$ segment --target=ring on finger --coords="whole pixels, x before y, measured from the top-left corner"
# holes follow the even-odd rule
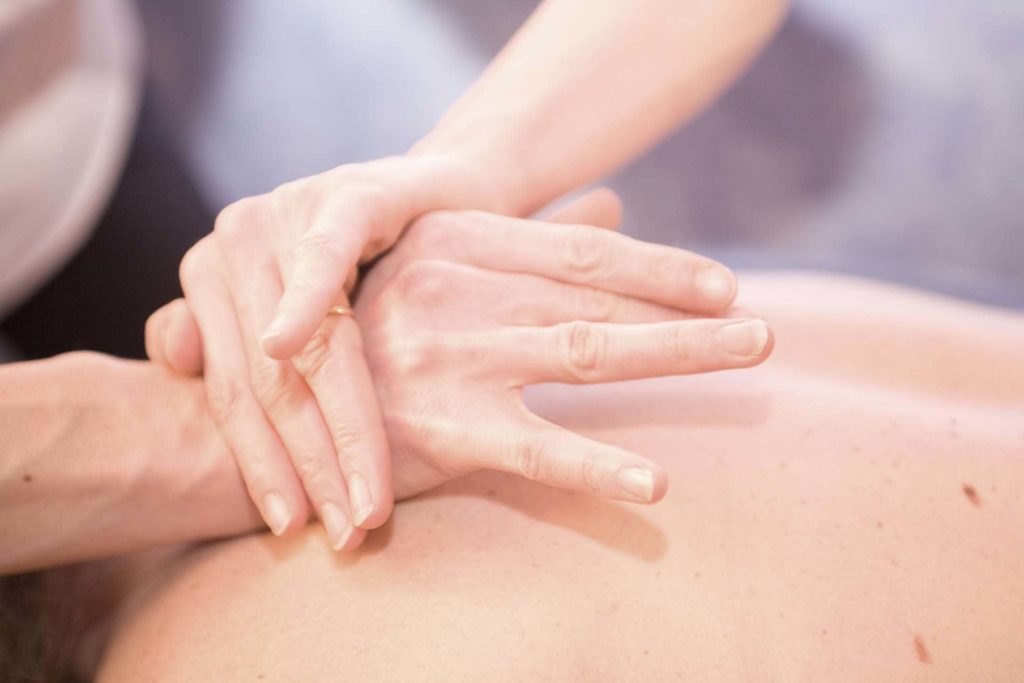
[[[328,315],[345,316],[355,317],[355,313],[353,309],[347,306],[341,305],[336,305],[331,307],[328,311]]]

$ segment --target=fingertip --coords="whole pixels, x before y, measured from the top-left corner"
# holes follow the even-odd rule
[[[350,552],[359,548],[364,541],[367,535],[367,530],[358,527],[354,527],[346,542],[340,547],[334,549],[340,552]]]
[[[771,326],[767,321],[764,321],[767,329],[767,340],[760,356],[760,362],[762,362],[772,355],[775,344],[775,337],[774,332]]]
[[[595,206],[594,211],[597,218],[594,222],[595,226],[616,230],[620,227],[623,215],[623,206],[619,195],[609,187],[599,187],[587,194]]]
[[[300,505],[290,504],[280,492],[272,491],[264,495],[260,512],[271,532],[276,536],[284,537],[292,535],[306,526],[308,519],[308,507],[304,504]]]
[[[361,544],[366,535],[366,531],[353,525],[348,515],[344,513],[339,505],[328,502],[321,507],[320,517],[330,545],[333,550],[339,552],[345,552],[353,550]]]
[[[188,376],[198,375],[202,370],[202,345],[201,336],[195,321],[185,303],[181,301],[170,313],[164,336],[164,354],[168,365],[177,373]]]
[[[265,354],[269,357],[276,360],[288,360],[302,349],[293,340],[286,330],[285,324],[276,320],[261,338],[260,343]]]
[[[382,498],[377,501],[373,510],[357,527],[365,530],[375,529],[380,527],[387,523],[393,511],[393,501],[389,498]]]
[[[616,497],[627,501],[648,504],[654,503],[663,498],[667,489],[667,475],[661,467],[651,464],[642,464],[640,465],[630,465],[619,470],[616,475],[616,480],[621,491]]]
[[[761,363],[769,356],[774,345],[774,334],[767,322],[759,318],[750,318],[746,319],[726,320],[716,333],[719,347],[742,367],[747,367]]]
[[[652,495],[648,503],[653,504],[662,500],[667,493],[669,481],[668,476],[664,469],[660,467],[652,467],[653,482],[652,489]]]
[[[731,270],[719,264],[713,264],[701,268],[696,274],[694,280],[694,287],[711,310],[723,310],[730,306],[735,299],[738,291],[737,279]]]
[[[163,365],[167,365],[165,353],[164,331],[166,327],[166,305],[155,311],[147,318],[144,329],[144,341],[146,353],[150,361]]]
[[[366,478],[358,472],[348,473],[347,479],[352,519],[355,526],[364,529],[373,529],[382,526],[389,518],[393,509],[393,498],[389,491],[385,491],[379,486],[376,494],[372,494]]]

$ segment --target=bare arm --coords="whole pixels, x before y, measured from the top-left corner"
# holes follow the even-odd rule
[[[674,127],[695,114],[735,78],[770,37],[784,15],[786,0],[635,0],[549,0],[543,3],[500,53],[476,84],[453,106],[432,133],[414,149],[418,152],[453,152],[476,160],[497,176],[510,213],[527,214],[564,193],[607,174],[645,150]]]
[[[0,573],[18,572],[61,563],[99,557],[169,543],[228,535],[256,528],[260,520],[249,503],[239,476],[207,417],[200,383],[176,379],[155,366],[82,353],[0,367]]]
[[[276,535],[298,531],[312,514],[319,516],[335,548],[344,548],[388,518],[393,500],[389,449],[355,320],[321,326],[331,307],[349,308],[344,286],[355,268],[390,248],[408,225],[422,214],[449,208],[525,215],[565,192],[616,169],[709,101],[735,75],[765,41],[781,16],[782,0],[635,0],[551,0],[545,2],[472,88],[410,155],[345,166],[282,186],[265,195],[240,200],[219,215],[213,234],[197,243],[182,262],[182,282],[188,307],[206,341],[202,363],[212,413],[244,476],[249,493]],[[689,312],[721,313],[736,292],[734,276],[723,266],[705,268],[700,277],[676,281],[667,289],[701,305]],[[348,378],[346,385],[330,380],[338,375]]]

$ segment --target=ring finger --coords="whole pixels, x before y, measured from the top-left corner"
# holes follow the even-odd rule
[[[250,261],[245,268],[233,267],[234,290],[237,294],[236,307],[239,312],[253,390],[263,409],[282,441],[311,502],[318,513],[334,550],[349,549],[362,540],[362,534],[353,538],[355,529],[348,513],[350,503],[336,453],[316,399],[303,378],[292,365],[291,361],[278,361],[267,356],[257,341],[259,334],[274,314],[273,305],[281,297],[281,285],[274,266],[268,263],[257,266]]]

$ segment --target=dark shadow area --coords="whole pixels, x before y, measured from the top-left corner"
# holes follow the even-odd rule
[[[204,206],[195,186],[161,128],[152,97],[147,92],[122,178],[92,237],[65,268],[3,322],[2,331],[27,358],[40,358],[74,350],[95,350],[126,357],[144,357],[143,329],[146,319],[157,307],[180,295],[177,271],[179,261],[187,249],[211,229],[214,213]]]

